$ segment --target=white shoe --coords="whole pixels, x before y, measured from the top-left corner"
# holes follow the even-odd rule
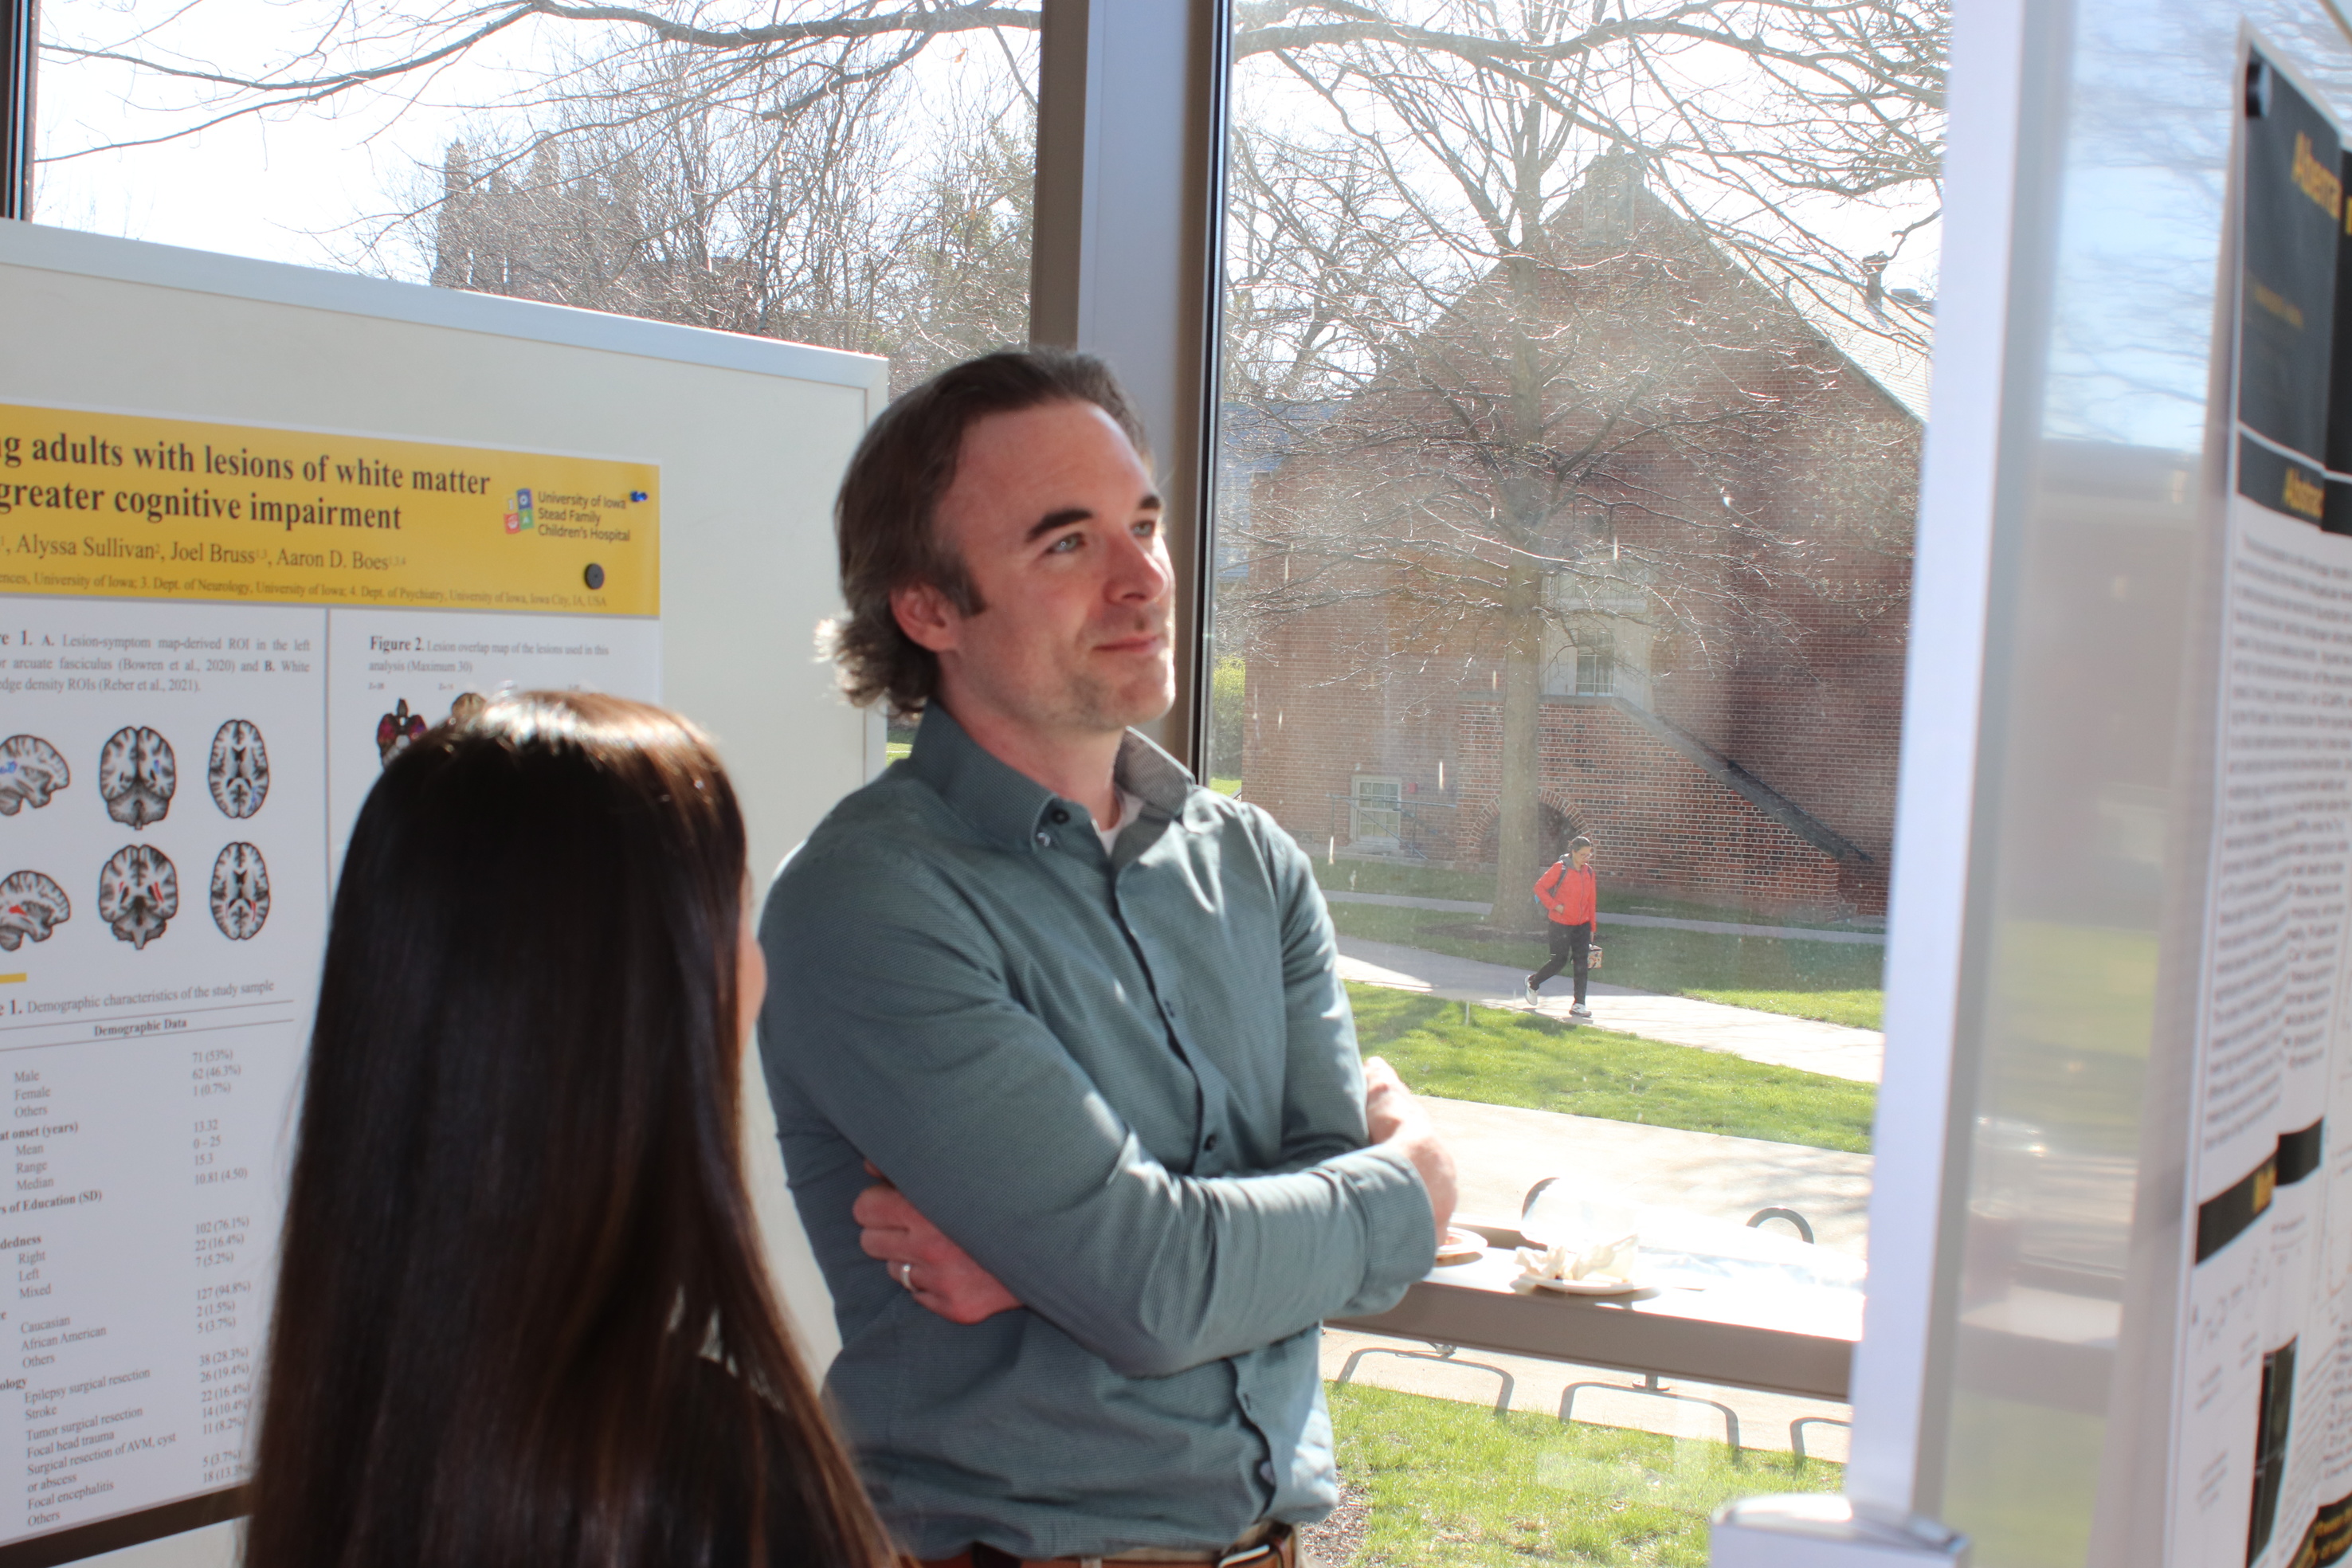
[[[1589,1007],[1581,1003],[1572,1004],[1570,1012],[1570,1016],[1576,1018],[1590,1019],[1592,1016]]]

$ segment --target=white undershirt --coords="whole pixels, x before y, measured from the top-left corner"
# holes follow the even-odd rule
[[[1097,831],[1107,855],[1113,851],[1118,838],[1127,824],[1132,821],[1141,810],[1144,804],[1140,797],[1119,787],[1115,795],[1119,815],[1108,826],[1097,825]]]

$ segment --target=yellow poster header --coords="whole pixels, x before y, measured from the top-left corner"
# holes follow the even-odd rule
[[[659,613],[657,465],[0,404],[0,593],[640,616]]]

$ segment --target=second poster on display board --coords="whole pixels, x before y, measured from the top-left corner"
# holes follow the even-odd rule
[[[0,1244],[14,1277],[0,1302],[0,1342],[16,1350],[0,1382],[0,1454],[22,1455],[24,1485],[0,1510],[0,1545],[207,1494],[240,1483],[299,1072],[340,850],[374,776],[431,726],[510,689],[584,688],[653,700],[660,691],[658,474],[653,464],[52,408],[0,406],[0,1070],[8,1074],[11,1183],[0,1190]]]
[[[2213,743],[2214,817],[2206,874],[2184,1226],[2191,1248],[2180,1279],[2167,1540],[2177,1568],[2271,1568],[2339,1561],[2352,1546],[2352,257],[2347,257],[2347,148],[2339,122],[2265,44],[2243,42],[2234,201],[2235,289],[2229,324],[2234,374],[2221,525],[2221,648]]]

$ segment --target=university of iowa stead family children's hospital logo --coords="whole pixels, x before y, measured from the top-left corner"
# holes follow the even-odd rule
[[[508,534],[516,534],[534,529],[534,492],[527,487],[515,492],[511,510],[504,514],[504,529]],[[634,489],[628,492],[628,502],[635,504],[646,502],[649,499],[647,491]]]

